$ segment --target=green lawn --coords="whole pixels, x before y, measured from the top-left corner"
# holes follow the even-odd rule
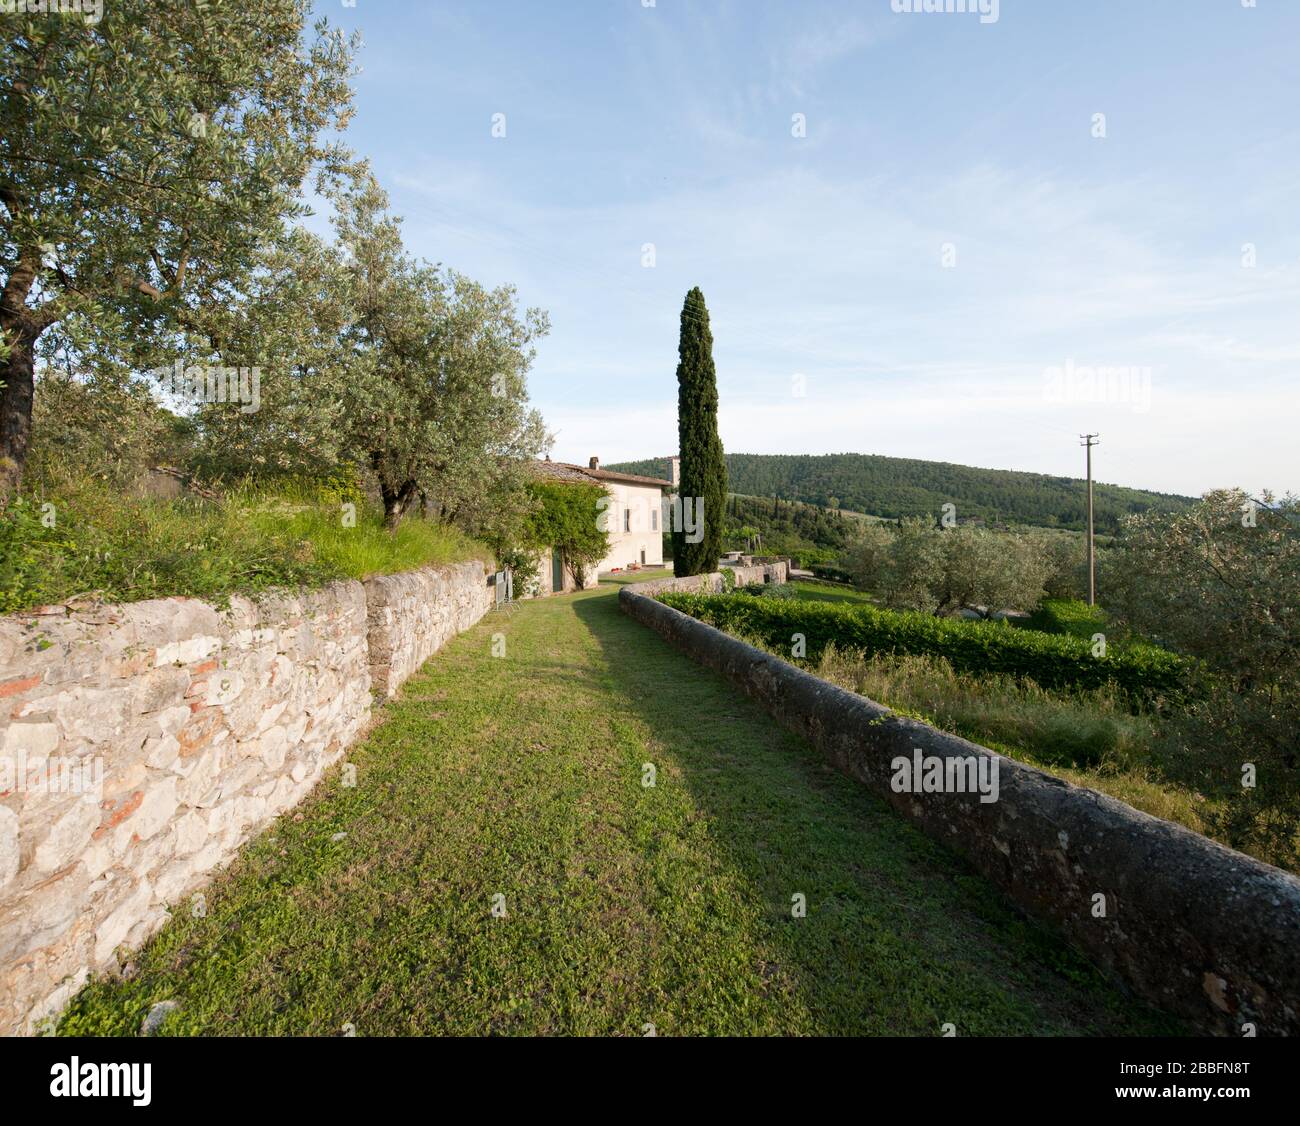
[[[618,585],[651,577],[643,572],[577,595],[538,601],[493,614],[440,652],[385,711],[385,720],[348,759],[358,767],[358,786],[344,789],[337,769],[298,811],[279,820],[208,888],[205,918],[183,909],[141,954],[130,981],[93,983],[74,1000],[60,1026],[62,1033],[134,1033],[153,1002],[179,1001],[163,1032],[221,1034],[416,1034],[644,1034],[651,1023],[659,1034],[905,1034],[935,1036],[950,1022],[959,1034],[1151,1034],[1173,1027],[1109,987],[1053,938],[1016,917],[993,890],[731,688],[617,611]],[[796,894],[806,897],[806,917],[791,916]],[[496,633],[505,636],[505,657],[491,655]],[[655,786],[642,786],[646,762],[656,767]]]
[[[787,584],[801,599],[830,602],[874,605],[874,600],[866,593],[843,585],[795,579]]]

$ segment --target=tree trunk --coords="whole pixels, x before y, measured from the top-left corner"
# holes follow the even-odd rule
[[[0,359],[0,380],[3,384],[0,394],[0,503],[6,501],[21,485],[28,454],[34,386],[34,352],[35,334],[27,326],[19,325],[9,335],[10,348],[7,357]]]
[[[381,481],[381,491],[384,507],[384,524],[389,531],[394,530],[417,496],[418,490],[415,481],[406,481],[399,487],[394,489]]]

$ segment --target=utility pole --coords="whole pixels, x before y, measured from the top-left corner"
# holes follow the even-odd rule
[[[1088,581],[1088,603],[1090,607],[1095,605],[1095,559],[1094,536],[1094,512],[1091,450],[1094,445],[1099,444],[1099,434],[1087,434],[1079,436],[1084,440],[1080,443],[1087,448],[1087,557]]]

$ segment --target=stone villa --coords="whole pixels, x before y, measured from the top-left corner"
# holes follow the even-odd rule
[[[662,533],[664,495],[674,491],[679,480],[679,458],[666,458],[667,478],[661,479],[601,469],[598,458],[592,456],[587,467],[547,460],[535,463],[537,474],[541,479],[598,484],[605,488],[611,500],[608,508],[610,549],[608,554],[586,578],[586,588],[596,586],[597,574],[643,566],[663,566]],[[566,567],[559,551],[543,552],[542,565],[539,569],[540,594],[544,595],[576,589],[574,577]]]

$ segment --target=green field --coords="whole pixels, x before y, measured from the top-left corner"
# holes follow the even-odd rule
[[[176,1000],[163,1034],[428,1034],[646,1034],[879,1034],[937,1036],[951,1022],[959,1035],[1152,1034],[1173,1027],[1110,986],[1053,937],[1022,919],[984,882],[732,689],[618,611],[615,582],[496,613],[454,641],[409,682],[365,743],[350,753],[359,784],[345,789],[336,769],[301,808],[274,824],[207,890],[204,918],[179,906],[171,923],[137,956],[131,980],[94,982],[73,1001],[59,1026],[63,1034],[134,1034],[154,1002]],[[505,657],[491,656],[497,633],[505,635]],[[793,915],[794,896],[806,897],[806,918]],[[655,767],[654,787],[643,786],[647,762]]]

